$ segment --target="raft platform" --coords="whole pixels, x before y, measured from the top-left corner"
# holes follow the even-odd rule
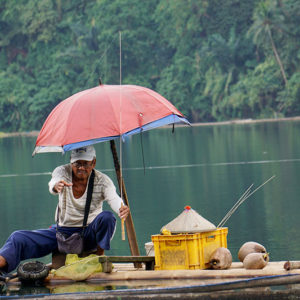
[[[133,263],[115,263],[111,273],[105,273],[105,272],[94,274],[87,278],[85,282],[80,283],[61,277],[54,277],[51,273],[45,280],[45,285],[51,290],[55,290],[59,287],[77,284],[82,284],[98,286],[103,286],[104,290],[94,292],[53,294],[45,295],[39,295],[38,299],[148,299],[152,298],[159,299],[172,299],[176,298],[187,299],[300,299],[300,269],[286,270],[284,267],[285,261],[278,262],[269,262],[265,268],[257,270],[248,270],[243,268],[243,264],[239,262],[233,262],[231,268],[226,270],[215,270],[211,269],[195,270],[146,270],[145,264],[140,268],[136,268]],[[12,285],[22,284],[17,279],[13,279],[6,283]],[[122,288],[106,289],[106,287],[124,287]],[[25,298],[32,298],[28,294]],[[38,295],[32,295],[33,299]]]
[[[242,262],[233,262],[231,268],[226,270],[201,269],[197,270],[146,270],[145,267],[139,268],[135,268],[132,263],[115,263],[111,273],[106,273],[104,272],[91,275],[90,277],[86,279],[87,282],[92,281],[117,281],[140,280],[169,280],[192,279],[202,279],[200,280],[215,279],[219,280],[228,279],[251,278],[258,277],[288,275],[299,275],[300,279],[300,269],[294,269],[288,271],[284,269],[284,265],[285,261],[281,261],[277,262],[269,262],[266,267],[262,269],[248,270],[244,268]],[[46,279],[46,282],[50,283],[65,282],[72,282],[72,280],[61,278],[63,277],[54,277],[50,274]]]

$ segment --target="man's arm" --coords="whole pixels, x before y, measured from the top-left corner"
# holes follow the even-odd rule
[[[104,195],[105,199],[113,210],[118,214],[121,219],[126,219],[130,211],[128,206],[125,205],[123,201],[119,196],[116,191],[116,190],[115,186],[111,179],[107,176],[106,177],[106,185]]]
[[[130,210],[128,206],[124,205],[120,207],[119,212],[119,217],[122,219],[126,219],[129,214]]]
[[[50,193],[55,195],[61,192],[65,186],[72,186],[72,183],[68,182],[66,179],[65,169],[61,166],[55,169],[52,174],[52,177],[49,183],[48,182],[49,187],[49,191]]]
[[[58,181],[60,182],[55,183],[54,187],[52,189],[53,192],[56,193],[61,193],[64,187],[66,186],[68,187],[73,185],[73,183],[69,183],[63,180]]]

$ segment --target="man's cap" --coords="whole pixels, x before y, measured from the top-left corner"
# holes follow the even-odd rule
[[[92,161],[96,156],[96,152],[94,147],[92,146],[85,146],[87,147],[83,147],[73,150],[72,149],[71,155],[70,162],[73,163],[79,160],[81,160]]]

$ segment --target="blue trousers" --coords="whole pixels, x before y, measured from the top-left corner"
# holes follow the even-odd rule
[[[57,249],[56,230],[56,224],[47,229],[33,230],[21,230],[13,232],[7,240],[3,247],[0,250],[0,255],[6,259],[7,263],[5,270],[7,272],[13,271],[19,264],[23,260],[42,257],[51,253]],[[106,250],[110,250],[110,242],[115,232],[116,220],[112,212],[107,211],[103,211],[84,229],[84,240],[85,250],[92,250],[97,248],[97,245]],[[59,231],[69,235],[73,234],[75,232],[79,232],[83,229],[79,227],[59,227]]]

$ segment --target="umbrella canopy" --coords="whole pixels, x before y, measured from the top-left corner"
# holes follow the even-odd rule
[[[147,88],[133,85],[104,85],[100,84],[99,86],[77,93],[58,104],[52,111],[46,120],[38,136],[35,149],[32,155],[42,152],[63,152],[104,141],[115,139],[121,136],[123,138],[130,135],[165,125],[177,123],[189,123],[179,111],[167,100],[159,94]]]

